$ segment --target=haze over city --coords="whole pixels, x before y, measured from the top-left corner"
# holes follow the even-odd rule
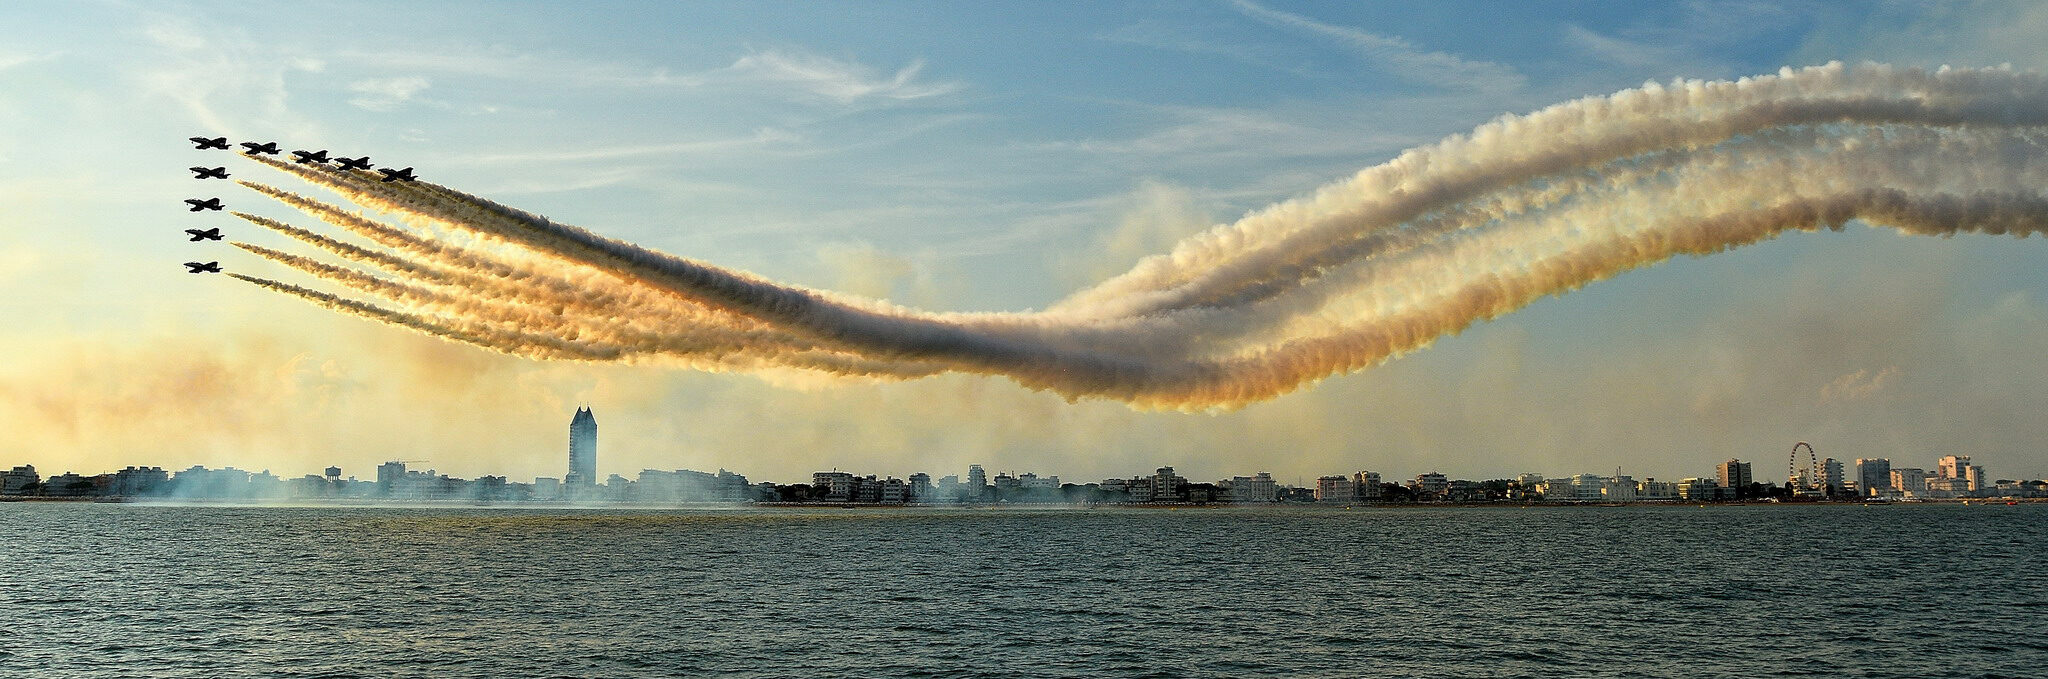
[[[788,282],[942,311],[1041,310],[1197,233],[1505,115],[1674,78],[1735,78],[1835,60],[1911,66],[2045,66],[2026,29],[2048,26],[2048,14],[2030,6],[1870,7],[1720,5],[1626,8],[1451,9],[1425,18],[1373,7],[1280,7],[1240,1],[1158,13],[1135,6],[1021,9],[1022,18],[961,8],[826,8],[774,19],[725,6],[664,7],[563,22],[543,8],[494,9],[488,16],[405,5],[405,22],[374,24],[360,8],[264,9],[57,4],[10,7],[0,81],[35,98],[0,108],[0,121],[31,134],[0,140],[0,251],[14,324],[0,333],[0,419],[14,432],[10,461],[88,472],[134,464],[268,467],[294,474],[409,457],[461,476],[558,474],[560,413],[599,403],[610,424],[605,470],[743,467],[762,477],[799,479],[824,464],[898,475],[977,463],[1101,479],[1169,463],[1200,479],[1264,470],[1290,481],[1353,468],[1426,469],[1477,479],[1533,470],[1612,470],[1667,479],[1703,475],[1728,456],[1769,461],[1800,439],[1833,458],[1976,456],[2019,478],[2043,477],[2045,424],[2023,414],[2048,391],[2035,349],[2048,334],[2040,239],[1907,237],[1852,222],[1845,232],[1797,233],[1711,257],[1677,259],[1535,304],[1388,362],[1263,400],[1186,413],[1031,391],[1007,379],[957,373],[903,382],[832,381],[801,372],[706,373],[655,366],[533,362],[348,318],[218,277],[183,275],[175,262],[221,258],[231,270],[284,279],[293,272],[211,243],[186,244],[181,228],[226,226],[234,239],[285,249],[292,242],[225,217],[187,214],[193,134],[263,139],[420,168],[422,178],[647,247]],[[280,219],[304,218],[234,186],[229,205]],[[1518,28],[1503,36],[1463,28],[1506,19]],[[287,179],[241,161],[235,178]],[[312,26],[353,40],[293,40]]]

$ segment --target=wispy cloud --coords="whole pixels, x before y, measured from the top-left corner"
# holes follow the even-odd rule
[[[188,25],[181,22],[167,22],[146,27],[143,32],[150,40],[160,46],[177,51],[196,51],[208,48],[211,43],[206,39],[198,34]]]
[[[2033,2],[1971,2],[1931,3],[1895,2],[1853,12],[1842,12],[1842,21],[1823,22],[1805,36],[1805,44],[1787,58],[1793,63],[1815,63],[1825,59],[1866,59],[1930,67],[1942,65],[1983,66],[2010,63],[2021,68],[2048,69],[2048,50],[2041,49],[2041,36],[2048,31],[2048,4]]]
[[[433,49],[360,51],[344,50],[332,55],[334,60],[391,71],[442,74],[585,88],[640,88],[691,87],[704,84],[704,79],[699,75],[673,73],[667,69],[541,52],[518,53],[501,50],[481,50],[445,46]]]
[[[1565,29],[1564,43],[1594,58],[1613,64],[1632,67],[1653,67],[1677,61],[1689,54],[1686,50],[1673,46],[1632,41],[1599,33],[1577,25],[1568,25]]]
[[[308,133],[314,125],[290,110],[285,80],[287,72],[317,70],[322,65],[309,60],[281,58],[270,43],[253,38],[240,28],[216,26],[169,13],[151,13],[139,31],[155,49],[146,64],[132,74],[145,96],[165,98],[185,108],[195,122],[220,134],[260,127],[276,132]]]
[[[474,158],[475,162],[486,164],[537,164],[588,161],[604,161],[653,156],[671,156],[726,152],[738,149],[801,141],[803,136],[782,128],[762,127],[747,136],[666,143],[507,154],[493,154]]]
[[[1247,159],[1330,157],[1354,157],[1363,153],[1399,148],[1414,143],[1413,135],[1394,129],[1361,130],[1352,119],[1333,115],[1326,109],[1280,110],[1170,106],[1143,106],[1150,113],[1162,116],[1162,124],[1129,138],[1083,139],[1028,145],[1032,149],[1157,158],[1172,158],[1180,162],[1242,162]]]
[[[418,93],[427,89],[431,83],[427,78],[420,76],[393,77],[392,78],[359,80],[350,84],[347,89],[360,95],[349,100],[350,104],[370,111],[383,112],[393,111],[413,100]]]
[[[1393,75],[1418,84],[1488,92],[1505,92],[1521,88],[1526,80],[1520,73],[1505,65],[1482,61],[1472,61],[1444,52],[1428,51],[1398,37],[1380,35],[1349,27],[1325,23],[1300,15],[1272,9],[1247,0],[1232,0],[1232,6],[1248,16],[1273,25],[1295,29],[1331,39],[1369,59],[1379,62]]]
[[[62,53],[32,54],[25,54],[0,52],[0,71],[5,71],[20,66],[41,61],[56,59]]]
[[[918,77],[923,67],[923,61],[914,61],[888,77],[867,66],[816,55],[773,50],[743,55],[726,70],[742,80],[783,85],[844,104],[871,98],[898,100],[924,99],[950,93],[960,88],[957,82],[921,82]]]
[[[495,51],[391,52],[347,52],[336,55],[338,59],[389,70],[490,78],[522,82],[537,82],[564,87],[638,89],[761,88],[789,92],[842,105],[866,101],[906,101],[936,97],[960,90],[961,83],[923,79],[924,62],[915,61],[891,73],[857,62],[841,60],[792,49],[773,49],[745,53],[723,67],[686,71],[549,54],[530,54]]]
[[[1885,389],[1888,383],[1901,373],[1897,366],[1889,366],[1873,374],[1865,368],[1843,375],[1823,386],[1819,393],[1818,403],[1843,402],[1865,399]]]
[[[1119,27],[1098,35],[1096,39],[1108,42],[1201,55],[1219,56],[1237,62],[1299,76],[1314,75],[1301,66],[1283,63],[1271,55],[1251,46],[1199,35],[1188,28],[1165,24],[1155,21],[1142,21],[1134,24]]]

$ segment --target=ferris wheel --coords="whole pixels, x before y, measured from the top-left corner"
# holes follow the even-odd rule
[[[1820,462],[1812,446],[1806,442],[1800,441],[1793,446],[1788,462],[1788,484],[1796,494],[1823,494],[1827,492]],[[1806,451],[1806,465],[1801,468],[1799,454],[1802,447]]]

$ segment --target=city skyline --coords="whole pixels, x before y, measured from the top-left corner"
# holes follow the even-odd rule
[[[116,472],[81,476],[70,469],[42,481],[33,465],[14,466],[4,477],[3,495],[233,497],[245,492],[250,499],[426,499],[618,501],[657,491],[654,497],[773,502],[799,482],[748,481],[748,477],[720,467],[716,472],[643,468],[632,478],[620,473],[598,474],[599,444],[594,407],[578,405],[567,426],[568,451],[563,475],[520,482],[503,475],[485,475],[474,481],[406,467],[427,460],[392,460],[376,465],[375,492],[337,490],[362,483],[338,466],[326,466],[320,475],[278,476],[269,469],[254,472],[230,466],[214,471],[199,465],[174,473],[160,467],[130,465]],[[1473,479],[1454,478],[1434,470],[1414,475],[1403,487],[1422,497],[1466,502],[1492,492],[1494,500],[1540,497],[1547,500],[1612,502],[1758,499],[1752,488],[1781,488],[1793,497],[1908,499],[1987,497],[1997,490],[2027,496],[2048,482],[2048,478],[1993,479],[1971,456],[1950,454],[1938,459],[1933,469],[1893,466],[1888,458],[1856,458],[1852,476],[1841,459],[1818,457],[1810,443],[1794,444],[1782,485],[1754,475],[1754,462],[1731,458],[1715,465],[1712,475],[1638,478],[1617,468],[1612,476],[1584,473],[1549,475],[1526,471]],[[988,501],[1000,498],[1006,489],[1070,491],[1079,485],[1142,504],[1191,482],[1171,465],[1157,467],[1155,475],[1061,482],[1061,475],[1004,469],[990,480],[982,463],[971,463],[963,474],[934,478],[924,470],[898,476],[841,471],[837,466],[809,475],[820,500],[882,503]],[[1311,494],[1316,502],[1380,501],[1382,485],[1398,486],[1399,475],[1369,470],[1317,477],[1313,483],[1285,483],[1264,471],[1217,480],[1204,501],[1274,502]],[[214,489],[209,492],[161,490],[172,486]],[[1807,465],[1800,465],[1800,449],[1807,450]],[[227,481],[245,491],[220,489]]]
[[[1506,457],[1524,468],[1698,473],[1691,460],[1761,455],[1802,439],[1840,460],[1969,452],[2017,475],[2048,473],[2048,427],[2018,405],[2048,399],[2048,370],[2032,358],[2048,328],[2041,239],[1899,237],[1853,223],[1842,233],[1796,233],[1733,252],[1644,268],[1473,327],[1426,350],[1235,411],[1163,412],[1034,392],[1003,379],[956,375],[905,383],[823,382],[803,373],[707,374],[663,367],[536,363],[391,330],[174,266],[193,258],[280,279],[293,272],[181,235],[183,228],[224,228],[229,238],[284,249],[288,240],[182,209],[193,188],[193,134],[334,149],[621,239],[786,281],[943,311],[1040,309],[1179,241],[1494,119],[1675,78],[1736,79],[1836,61],[1918,67],[2048,67],[2025,33],[2048,25],[2041,7],[1987,3],[1938,11],[1894,5],[1857,13],[1818,5],[1522,6],[1508,35],[1478,35],[1454,27],[1498,23],[1500,10],[1450,6],[1415,15],[1382,6],[1222,2],[1169,10],[1139,3],[1002,15],[970,8],[843,7],[769,21],[736,5],[631,5],[552,32],[490,31],[459,10],[370,5],[412,19],[350,46],[275,39],[313,25],[353,25],[357,8],[259,8],[199,1],[175,10],[32,1],[0,9],[0,81],[38,105],[0,108],[0,120],[25,133],[0,142],[0,216],[15,225],[0,242],[13,326],[0,333],[0,425],[18,433],[0,453],[42,467],[103,468],[146,457],[166,465],[370,466],[391,457],[431,459],[449,473],[539,476],[554,468],[553,415],[578,402],[606,404],[608,458],[627,468],[717,468],[741,459],[783,478],[805,474],[812,450],[836,449],[848,466],[906,471],[999,459],[1091,476],[1173,460],[1186,470],[1260,468],[1301,480],[1361,459],[1477,477]],[[228,206],[297,220],[229,182]],[[554,24],[539,7],[491,8],[511,25]],[[263,175],[238,160],[233,180]]]
[[[132,465],[113,472],[85,475],[70,471],[45,477],[31,465],[17,465],[0,474],[0,495],[10,499],[233,500],[258,502],[387,501],[690,503],[1043,504],[1047,503],[1164,504],[1252,504],[1282,502],[1330,504],[1543,502],[1556,503],[1644,503],[1809,500],[1832,501],[1902,501],[2048,498],[2048,479],[1994,479],[1962,456],[1948,456],[1934,469],[1890,468],[1888,459],[1858,459],[1858,473],[1873,465],[1886,470],[1875,486],[1764,482],[1725,472],[1739,461],[1723,462],[1722,475],[1668,479],[1583,473],[1554,476],[1529,472],[1475,481],[1427,471],[1407,479],[1370,470],[1318,477],[1312,485],[1282,483],[1264,471],[1206,482],[1180,475],[1170,464],[1147,474],[1091,480],[1005,471],[979,484],[974,480],[982,465],[971,465],[966,476],[914,473],[902,478],[837,470],[813,472],[808,482],[749,481],[747,476],[721,468],[716,471],[643,469],[631,478],[616,473],[595,484],[570,484],[556,477],[537,477],[530,483],[488,474],[472,480],[408,468],[403,460],[379,464],[374,479],[360,479],[337,467],[295,477],[229,467],[174,470]],[[1968,474],[1947,465],[1961,457]]]

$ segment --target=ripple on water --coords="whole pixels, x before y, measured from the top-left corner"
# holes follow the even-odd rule
[[[1681,675],[1919,677],[2037,676],[2048,663],[2048,641],[2030,620],[2048,601],[2048,507],[1799,507],[1143,511],[571,511],[563,510],[166,507],[16,503],[0,506],[0,545],[0,579],[0,674],[90,676],[427,677],[731,676],[1117,677],[1422,675],[1653,677]]]

